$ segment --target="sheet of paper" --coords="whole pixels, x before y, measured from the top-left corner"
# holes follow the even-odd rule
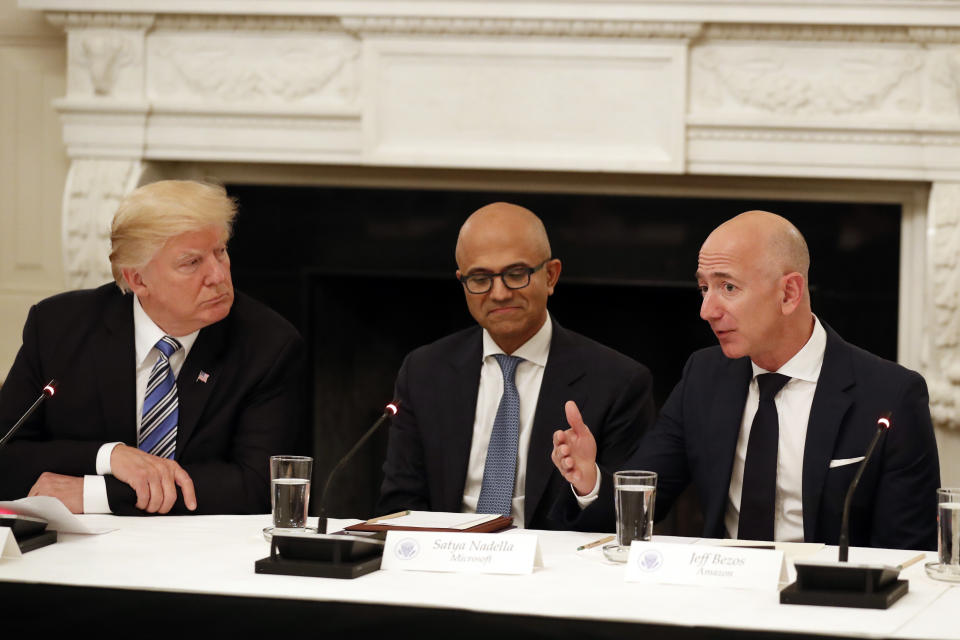
[[[443,512],[412,511],[409,514],[384,520],[374,521],[370,524],[380,524],[398,527],[413,527],[429,529],[458,529],[463,530],[497,518],[497,514],[486,514]]]
[[[100,534],[114,530],[114,528],[95,527],[85,523],[70,512],[59,499],[48,496],[37,496],[11,501],[0,501],[0,509],[5,509],[21,515],[30,516],[45,519],[48,523],[47,529],[63,533]]]

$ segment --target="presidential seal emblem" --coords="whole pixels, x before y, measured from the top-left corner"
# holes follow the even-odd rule
[[[641,554],[637,561],[638,568],[642,571],[648,573],[657,571],[663,565],[663,556],[657,549],[648,549]]]
[[[394,548],[394,552],[397,558],[404,560],[410,560],[417,556],[419,552],[419,543],[415,540],[411,538],[406,538],[399,541]]]

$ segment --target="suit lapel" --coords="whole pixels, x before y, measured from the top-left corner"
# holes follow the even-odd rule
[[[854,376],[846,343],[830,328],[823,324],[827,334],[827,341],[822,368],[817,384],[808,422],[803,459],[802,490],[804,537],[808,542],[814,539],[823,487],[841,423],[852,402],[848,389],[854,385]]]
[[[707,463],[710,492],[703,506],[705,521],[711,534],[722,537],[724,530],[723,522],[737,444],[750,383],[752,376],[752,366],[748,357],[728,361],[727,371],[718,377],[714,383],[711,405],[705,417],[706,429],[713,435],[703,440],[712,443],[716,450],[702,452],[703,458]]]
[[[442,475],[445,510],[459,511],[461,507],[471,447],[482,361],[482,333],[478,326],[476,331],[469,332],[467,338],[450,353],[446,370],[437,372],[440,377],[438,386],[446,391],[446,398],[438,398],[446,407],[446,424],[440,427],[447,429],[445,453]]]
[[[136,362],[134,338],[132,294],[123,296],[118,290],[108,300],[103,316],[103,331],[98,333],[94,368],[96,372],[97,384],[105,423],[103,427],[106,441],[117,441],[136,446]]]
[[[227,324],[231,321],[232,314],[225,319],[202,329],[188,355],[177,378],[177,385],[179,405],[179,421],[177,429],[176,458],[179,458],[195,429],[213,390],[222,378],[223,353],[226,345]]]
[[[542,380],[529,441],[527,455],[524,507],[525,525],[529,527],[555,468],[549,455],[552,449],[552,434],[556,430],[567,426],[557,421],[566,400],[575,399],[582,409],[589,398],[573,397],[571,388],[575,382],[584,376],[585,372],[567,332],[553,319],[550,351]]]

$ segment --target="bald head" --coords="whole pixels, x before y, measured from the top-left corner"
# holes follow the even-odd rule
[[[800,350],[812,334],[814,323],[807,284],[809,256],[805,241],[797,229],[783,217],[765,211],[748,211],[729,220],[715,229],[702,245],[698,258],[697,280],[702,296],[701,317],[710,324],[727,358],[750,357],[755,364],[769,371],[776,371]]]
[[[752,210],[740,214],[718,226],[708,237],[703,246],[710,244],[728,244],[736,247],[745,255],[754,256],[758,262],[758,266],[774,277],[793,272],[800,273],[807,282],[810,260],[807,245],[802,235],[796,227],[784,217],[766,211]]]
[[[464,253],[469,245],[477,243],[519,243],[524,245],[533,253],[539,256],[541,261],[551,257],[551,249],[545,228],[541,220],[532,211],[520,206],[503,202],[497,202],[482,207],[469,216],[462,226],[458,238],[455,254],[456,262],[461,269],[465,267],[463,263]]]

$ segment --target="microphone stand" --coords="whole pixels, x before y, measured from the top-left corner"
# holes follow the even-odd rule
[[[0,514],[0,526],[9,527],[22,553],[57,542],[57,533],[53,531],[44,531],[48,523],[40,518],[15,514]],[[52,398],[56,392],[58,384],[57,379],[52,379],[44,386],[40,395],[8,432],[0,440],[0,449],[2,449],[12,437],[33,414],[47,398]]]
[[[313,535],[299,533],[285,534],[274,532],[271,539],[271,556],[255,561],[255,572],[259,573],[352,579],[380,569],[384,543],[382,540],[355,534],[326,534],[327,522],[327,496],[335,476],[380,427],[390,418],[397,414],[399,402],[395,401],[387,405],[382,415],[335,466],[329,473],[321,495],[317,533]]]
[[[838,562],[798,561],[794,563],[797,573],[797,581],[780,591],[780,604],[798,604],[863,608],[886,609],[908,592],[909,581],[898,579],[901,566],[862,563],[854,564],[848,563],[849,543],[849,513],[855,491],[880,439],[891,426],[891,413],[887,412],[877,420],[877,429],[846,493],[841,520],[841,528],[838,538]]]

